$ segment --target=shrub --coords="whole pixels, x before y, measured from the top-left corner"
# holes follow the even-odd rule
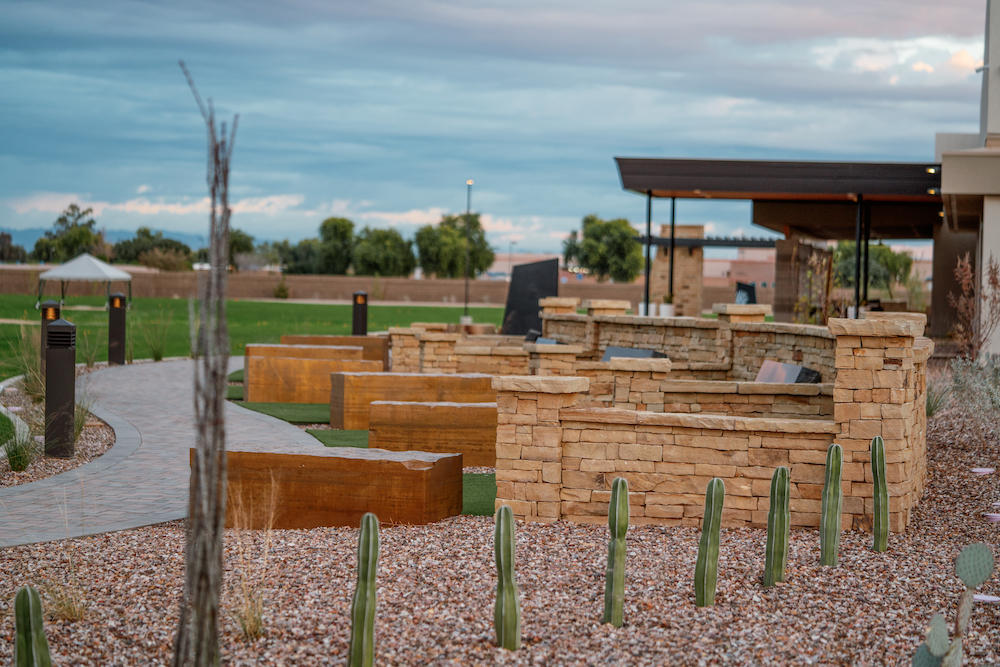
[[[23,389],[30,397],[37,401],[44,397],[44,378],[40,369],[40,327],[21,325],[20,330],[20,336],[16,341],[11,343],[11,353],[8,361],[3,365],[14,374],[23,376]]]
[[[928,418],[933,417],[935,413],[939,412],[947,403],[950,393],[948,385],[938,382],[928,382],[926,390],[926,415]]]
[[[94,402],[85,394],[78,397],[74,409],[74,442],[78,442],[83,429],[90,414],[90,409]]]
[[[289,290],[287,284],[283,275],[274,290],[273,293],[274,298],[283,299],[289,299]]]
[[[156,248],[144,252],[138,256],[138,261],[141,265],[165,271],[182,271],[192,268],[188,256],[188,255],[179,250],[175,250]]]
[[[37,444],[29,434],[23,434],[19,435],[15,435],[8,440],[4,446],[4,451],[9,465],[12,471],[19,472],[24,471],[29,466],[36,456],[38,452]]]
[[[995,416],[1000,413],[1000,360],[995,356],[989,356],[980,361],[959,357],[954,359],[951,364],[952,381],[950,391],[956,415],[972,427],[972,432],[981,436],[984,442],[996,441],[1000,436],[1000,427]]]
[[[100,345],[100,337],[96,335],[92,336],[87,330],[80,330],[80,335],[77,339],[77,348],[85,363],[88,368],[93,368],[96,362]]]
[[[139,331],[149,350],[151,358],[155,361],[161,361],[164,357],[169,329],[172,319],[172,314],[164,311],[161,307],[154,318],[141,320],[138,326]]]

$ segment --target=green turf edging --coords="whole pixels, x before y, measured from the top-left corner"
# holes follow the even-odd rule
[[[227,400],[242,401],[244,397],[244,387],[241,385],[228,385],[227,388],[227,394],[226,396]]]
[[[328,423],[330,419],[330,407],[328,403],[313,404],[309,403],[275,403],[241,402],[240,406],[295,424],[309,424]]]
[[[367,448],[369,432],[365,430],[347,430],[325,429],[308,429],[305,431],[314,437],[327,447],[348,447]]]
[[[463,473],[463,503],[462,514],[476,516],[493,516],[496,493],[496,482],[494,473]]]
[[[228,378],[228,382],[233,383],[240,383],[244,382],[244,369],[238,369],[229,374]]]

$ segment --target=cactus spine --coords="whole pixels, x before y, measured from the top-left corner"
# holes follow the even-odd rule
[[[610,535],[608,550],[604,607],[602,622],[618,627],[623,626],[624,616],[625,561],[626,557],[626,535],[629,524],[629,505],[627,480],[619,477],[614,480],[612,487],[608,520]]]
[[[499,508],[495,516],[495,556],[498,580],[497,584],[494,621],[497,644],[505,649],[514,650],[520,649],[521,633],[519,595],[515,577],[514,560],[514,518],[509,506],[504,505]]]
[[[886,476],[886,470],[884,442],[881,436],[876,436],[871,440],[870,453],[873,482],[873,498],[874,502],[873,517],[873,550],[877,552],[883,552],[887,551],[888,537],[889,503]]]
[[[842,459],[843,455],[841,446],[835,443],[829,446],[826,461],[826,471],[825,482],[822,494],[820,535],[821,549],[821,565],[833,567],[837,566],[841,528],[842,500],[841,477]]]
[[[772,477],[770,491],[770,502],[767,525],[765,568],[763,580],[764,586],[772,586],[777,582],[784,581],[784,575],[786,563],[789,538],[790,514],[789,504],[790,488],[790,476],[788,467],[781,466],[775,470]]]
[[[723,480],[714,477],[707,486],[703,524],[695,571],[695,588],[696,606],[701,607],[713,605],[716,591],[721,521],[721,515],[724,502],[725,490]]]
[[[348,663],[350,667],[370,667],[374,662],[375,649],[374,644],[374,626],[376,606],[376,579],[379,549],[379,524],[376,515],[372,513],[366,513],[361,520],[358,548],[358,577],[351,610],[352,623]]]
[[[43,624],[41,601],[37,592],[32,586],[25,586],[18,591],[15,597],[15,639],[13,664],[17,667],[48,667],[51,663],[48,645]]]

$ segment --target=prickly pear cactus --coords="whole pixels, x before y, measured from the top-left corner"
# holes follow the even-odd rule
[[[358,548],[358,577],[351,612],[352,622],[348,663],[350,667],[370,667],[374,664],[375,648],[374,626],[376,607],[376,580],[379,549],[379,524],[376,515],[372,513],[366,513],[361,520]]]
[[[495,557],[498,581],[497,582],[494,622],[497,644],[507,650],[517,650],[521,643],[521,620],[518,588],[516,582],[514,563],[514,518],[509,506],[503,505],[497,511],[495,518]]]
[[[609,540],[604,607],[602,622],[618,627],[623,626],[624,616],[625,562],[626,558],[626,536],[629,525],[629,506],[627,481],[623,478],[617,478],[613,481],[609,509],[609,520],[610,540]]]
[[[701,607],[713,605],[716,591],[722,510],[724,502],[725,490],[723,480],[714,477],[707,486],[703,524],[695,571],[695,586],[696,606]]]
[[[975,589],[982,585],[992,574],[994,567],[994,561],[992,551],[986,544],[976,543],[967,546],[961,551],[956,561],[956,573],[968,589]]]
[[[829,446],[826,461],[825,485],[822,492],[820,533],[821,553],[821,565],[835,567],[838,560],[841,525],[842,503],[841,472],[843,455],[841,446],[835,443]]]
[[[950,642],[949,634],[945,618],[943,614],[937,612],[932,619],[926,637],[925,643],[932,656],[939,658],[943,657],[948,650]]]
[[[873,516],[873,550],[877,552],[886,552],[888,543],[889,499],[886,477],[886,468],[884,442],[881,436],[876,436],[871,440],[870,451],[871,466],[873,479],[873,499],[874,503]]]
[[[41,601],[37,592],[32,586],[25,586],[20,589],[15,597],[15,607],[14,611],[15,631],[14,659],[13,664],[17,667],[49,667],[51,663],[49,651],[43,623]]]
[[[770,503],[768,515],[765,563],[763,586],[772,586],[777,582],[784,581],[784,576],[787,557],[790,521],[789,499],[790,493],[790,476],[788,467],[783,466],[776,469],[773,474],[770,489]]]

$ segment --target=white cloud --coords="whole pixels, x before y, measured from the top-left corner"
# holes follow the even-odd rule
[[[933,73],[934,71],[934,67],[928,63],[921,61],[919,61],[912,64],[911,67],[912,71],[918,72]]]
[[[146,184],[142,184],[136,189],[136,193],[139,194],[143,194],[150,191],[152,187]]]
[[[957,70],[965,72],[970,72],[982,66],[983,61],[972,56],[968,50],[964,49],[960,49],[951,55],[947,62],[949,66]]]

